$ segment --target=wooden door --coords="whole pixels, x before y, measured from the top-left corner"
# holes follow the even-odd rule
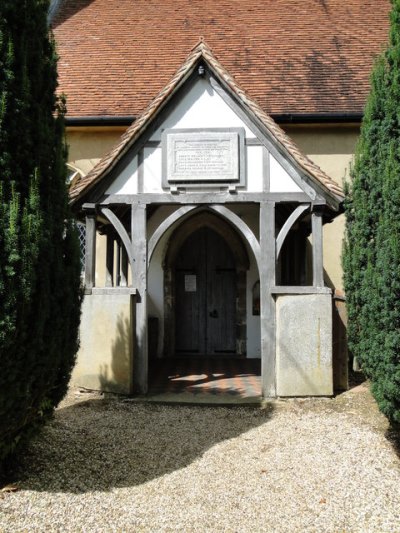
[[[236,271],[234,258],[229,248],[223,238],[209,228],[203,228],[194,232],[184,243],[177,258],[175,266],[175,342],[177,354],[212,355],[234,354],[236,350]]]

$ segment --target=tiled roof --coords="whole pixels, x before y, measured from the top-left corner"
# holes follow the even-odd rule
[[[139,116],[154,96],[159,93],[186,58],[188,52],[203,35],[218,58],[235,79],[262,108],[270,114],[293,113],[343,113],[362,112],[369,86],[369,74],[374,58],[382,49],[387,39],[389,0],[237,0],[63,0],[53,23],[60,58],[59,65],[60,88],[68,97],[68,116],[129,115]]]
[[[217,77],[227,85],[230,90],[239,100],[252,119],[261,124],[270,134],[287,152],[288,156],[328,193],[328,195],[333,195],[339,203],[343,198],[343,192],[340,186],[335,182],[301,152],[295,144],[261,107],[244,92],[216,58],[205,42],[201,40],[189,55],[187,59],[165,87],[151,103],[141,117],[130,126],[112,150],[81,180],[74,185],[70,191],[71,202],[76,202],[108,173],[135,142],[145,130],[151,121],[166,104],[192,71],[200,59],[204,60],[207,65],[213,70]]]

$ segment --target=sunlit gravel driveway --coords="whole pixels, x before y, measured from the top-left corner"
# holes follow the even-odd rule
[[[13,480],[19,484],[18,492],[0,492],[0,531],[87,532],[193,532],[400,532],[400,461],[396,451],[396,434],[388,430],[386,421],[378,412],[365,384],[333,399],[284,401],[274,402],[265,408],[243,407],[156,405],[102,398],[98,395],[73,391],[57,411],[54,419],[32,443],[22,458]]]

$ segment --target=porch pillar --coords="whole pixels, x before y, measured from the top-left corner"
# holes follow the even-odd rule
[[[324,287],[323,262],[323,227],[322,212],[317,211],[312,213],[312,246],[313,268],[313,287]]]
[[[88,212],[86,215],[86,229],[85,252],[85,289],[92,289],[95,285],[95,276],[96,254],[96,212]]]
[[[131,219],[131,235],[133,260],[132,277],[132,285],[137,291],[135,319],[136,327],[136,335],[134,359],[134,374],[133,378],[135,390],[144,395],[148,389],[148,350],[147,327],[147,238],[146,205],[135,203],[132,204]]]
[[[275,202],[260,202],[260,235],[261,261],[259,266],[260,272],[260,308],[261,330],[261,363],[262,385],[262,393],[264,397],[276,397],[276,361],[275,338],[275,303],[272,292],[272,288],[275,284],[276,278],[275,210]]]

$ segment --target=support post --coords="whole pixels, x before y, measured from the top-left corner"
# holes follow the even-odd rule
[[[117,239],[116,244],[116,286],[118,287],[120,286],[121,278],[121,243],[120,239]]]
[[[312,212],[312,245],[313,267],[313,287],[324,287],[323,264],[323,237],[322,212]]]
[[[148,387],[148,350],[147,327],[147,261],[146,208],[146,204],[132,203],[131,220],[131,233],[133,262],[132,277],[132,283],[137,291],[135,320],[136,324],[136,334],[134,360],[134,375],[133,377],[135,390],[142,394],[147,393]]]
[[[113,287],[114,265],[114,239],[110,232],[107,233],[106,256],[106,272],[105,287]]]
[[[262,202],[260,205],[260,246],[261,250],[260,273],[260,308],[261,330],[261,362],[262,384],[262,392],[264,397],[276,397],[276,360],[275,337],[275,301],[272,293],[272,289],[275,284],[276,274],[275,209],[275,202]]]
[[[95,276],[96,254],[96,215],[94,212],[86,213],[86,235],[85,258],[85,289],[92,289],[95,285]]]
[[[121,247],[121,251],[120,268],[121,271],[120,284],[121,287],[127,287],[128,285],[128,257],[125,249],[122,245]]]

